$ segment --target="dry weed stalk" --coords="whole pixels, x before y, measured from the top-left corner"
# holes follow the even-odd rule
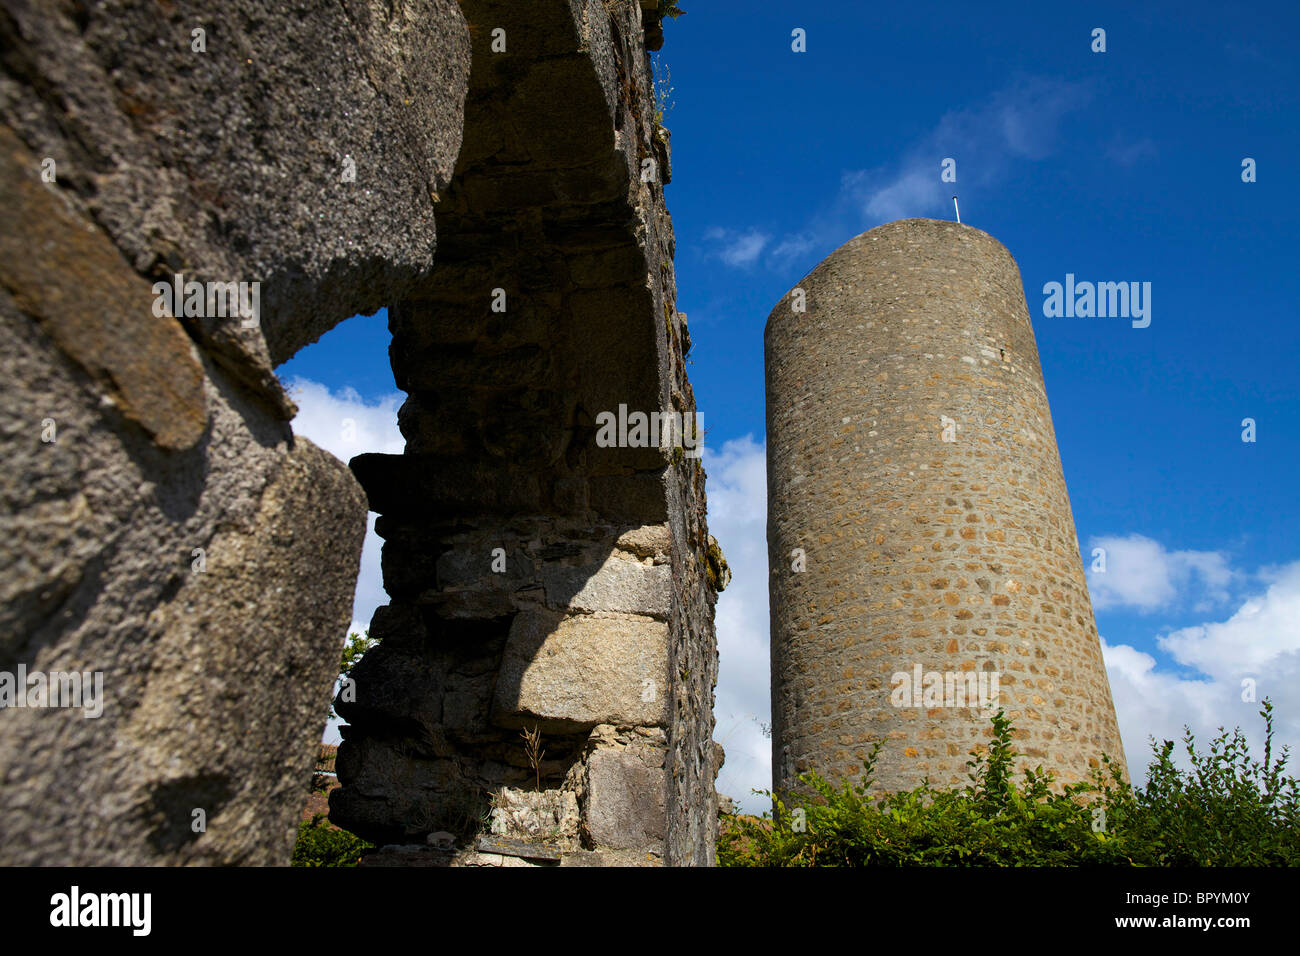
[[[526,755],[535,773],[536,791],[540,793],[540,766],[544,751],[540,747],[541,736],[539,728],[536,724],[531,732],[524,730],[521,734],[525,741],[525,749]]]

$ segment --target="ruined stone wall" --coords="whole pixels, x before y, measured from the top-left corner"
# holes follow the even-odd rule
[[[81,708],[0,708],[0,864],[286,864],[349,620],[365,520],[364,495],[344,466],[289,430],[294,410],[270,369],[337,322],[400,296],[432,262],[434,197],[450,176],[459,143],[469,49],[463,19],[451,1],[299,3],[295,12],[257,2],[50,4],[5,0],[0,11],[0,442],[6,463],[0,515],[0,673],[100,672],[103,714],[89,718]],[[153,283],[181,281],[259,282],[259,321],[155,309]],[[340,182],[345,155],[357,163],[357,183]]]
[[[873,742],[883,741],[875,779],[878,789],[911,789],[927,777],[938,787],[965,783],[970,750],[986,744],[992,710],[962,706],[955,679],[998,673],[998,702],[1013,720],[1021,766],[1041,766],[1066,783],[1084,778],[1104,752],[1123,764],[1123,754],[1019,271],[1005,247],[981,231],[951,222],[909,219],[872,229],[836,250],[772,310],[765,333],[766,354],[773,701],[773,763],[776,788],[791,788],[797,775],[813,768],[826,777],[857,779]],[[918,664],[922,674],[953,675],[951,696],[926,697],[924,679],[908,703],[894,674],[915,675]]]
[[[0,17],[0,349],[4,454],[0,670],[102,672],[104,712],[0,706],[0,863],[286,863],[350,612],[367,504],[378,511],[390,605],[377,612],[371,634],[383,641],[357,672],[357,698],[338,707],[354,722],[339,756],[338,820],[364,833],[405,840],[478,819],[485,798],[501,803],[496,837],[538,837],[537,820],[550,813],[567,862],[711,863],[716,825],[712,720],[714,586],[726,576],[708,544],[699,461],[659,449],[597,447],[594,420],[605,409],[695,410],[683,363],[689,334],[675,307],[672,228],[662,196],[669,172],[666,134],[654,125],[645,27],[657,36],[653,2],[352,0],[281,5],[252,0],[57,5],[2,0]],[[272,369],[347,316],[389,305],[406,455],[359,457],[350,472],[289,429],[294,410]],[[255,316],[156,308],[155,281],[257,284]],[[530,776],[518,730],[536,725],[544,733],[543,795],[519,795]]]
[[[331,820],[376,841],[399,847],[454,837],[464,865],[538,862],[711,864],[716,836],[712,694],[716,673],[702,467],[680,449],[600,447],[595,440],[601,412],[696,410],[684,367],[686,320],[675,311],[672,229],[662,192],[670,173],[666,137],[656,125],[638,4],[524,4],[467,0],[463,6],[474,42],[463,149],[438,210],[439,258],[424,292],[390,309],[396,384],[409,394],[398,419],[407,444],[403,455],[364,455],[352,461],[384,538],[383,571],[391,603],[376,612],[370,634],[382,641],[355,672],[356,698],[335,703],[348,725],[337,763],[342,786],[331,797]],[[532,767],[520,732],[543,734],[541,767]]]

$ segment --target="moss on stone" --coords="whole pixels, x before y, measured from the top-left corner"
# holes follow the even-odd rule
[[[705,565],[706,575],[712,588],[717,592],[723,592],[731,581],[731,573],[727,562],[719,545],[714,537],[710,534],[707,548]]]

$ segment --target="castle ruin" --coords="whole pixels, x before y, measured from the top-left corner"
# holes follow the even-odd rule
[[[0,0],[0,340],[5,502],[0,539],[0,672],[101,674],[103,713],[51,707],[0,708],[0,865],[268,865],[288,862],[350,615],[367,510],[377,511],[388,603],[373,616],[370,650],[336,707],[347,721],[331,818],[386,847],[375,861],[503,865],[711,865],[717,833],[714,603],[729,574],[705,523],[704,468],[680,447],[598,441],[600,417],[623,409],[693,419],[688,326],[676,307],[674,236],[662,189],[672,176],[667,134],[656,121],[647,48],[661,41],[658,0],[305,0],[291,14],[261,0],[46,6]],[[853,239],[803,282],[804,312],[780,304],[767,327],[776,785],[805,768],[851,773],[869,741],[887,739],[884,783],[950,782],[987,723],[963,712],[889,708],[890,675],[903,671],[998,672],[1029,758],[1074,779],[1102,749],[1119,757],[1119,742],[1018,272],[1003,247],[970,227],[908,219]],[[388,307],[404,454],[358,456],[346,467],[289,428],[296,411],[273,370],[346,317]],[[520,740],[541,733],[540,755]]]
[[[666,132],[656,125],[647,44],[660,40],[658,3],[621,0],[311,0],[288,7],[257,1],[53,5],[0,3],[0,350],[5,458],[0,671],[102,673],[105,708],[94,720],[66,707],[0,709],[0,864],[285,864],[289,858],[350,615],[368,506],[378,512],[389,605],[377,611],[371,633],[383,641],[356,674],[355,698],[337,704],[351,724],[339,754],[334,819],[385,844],[470,836],[495,805],[493,853],[463,842],[466,863],[711,864],[716,836],[713,603],[725,576],[709,549],[701,463],[676,447],[601,447],[595,421],[618,408],[694,416],[694,397],[684,369],[690,334],[675,306],[674,238],[662,191],[671,174]],[[295,409],[272,370],[346,317],[388,307],[406,454],[358,456],[350,470],[290,430]],[[541,731],[541,764],[532,766],[520,732]],[[257,306],[234,315],[230,291],[255,290]],[[518,851],[542,827],[551,845]],[[182,290],[160,308],[157,286]]]

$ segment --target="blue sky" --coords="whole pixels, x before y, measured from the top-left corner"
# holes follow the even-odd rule
[[[668,25],[656,68],[673,86],[665,121],[672,133],[673,182],[666,189],[677,237],[678,308],[688,314],[693,344],[690,372],[708,435],[710,522],[736,573],[717,610],[722,665],[716,715],[728,758],[718,788],[739,798],[768,784],[766,567],[763,486],[763,324],[774,302],[831,251],[865,229],[905,216],[952,218],[951,195],[960,195],[962,220],[1002,240],[1021,267],[1081,546],[1107,548],[1107,572],[1089,578],[1125,743],[1137,778],[1147,762],[1146,736],[1176,737],[1185,722],[1202,737],[1221,724],[1256,731],[1258,705],[1240,700],[1243,677],[1279,703],[1284,740],[1300,745],[1300,513],[1296,506],[1300,279],[1296,266],[1300,6],[1284,3],[1247,6],[1088,4],[1086,12],[1058,11],[1049,4],[1010,4],[993,13],[971,4],[823,2],[812,8],[683,0],[687,15]],[[385,316],[351,319],[279,369],[300,390],[297,429],[344,458],[366,450],[400,451]],[[1042,286],[1069,273],[1079,280],[1151,282],[1151,325],[1137,329],[1125,318],[1046,318]],[[381,598],[373,541],[365,557],[355,617],[363,625]],[[347,416],[361,423],[355,443],[340,447],[337,422]],[[939,180],[943,159],[956,159],[956,184]],[[791,51],[793,29],[806,30],[806,53]],[[1242,442],[1244,418],[1256,420],[1256,442]],[[1242,182],[1242,161],[1255,159],[1256,182]],[[1105,29],[1106,52],[1093,53],[1093,29]]]

